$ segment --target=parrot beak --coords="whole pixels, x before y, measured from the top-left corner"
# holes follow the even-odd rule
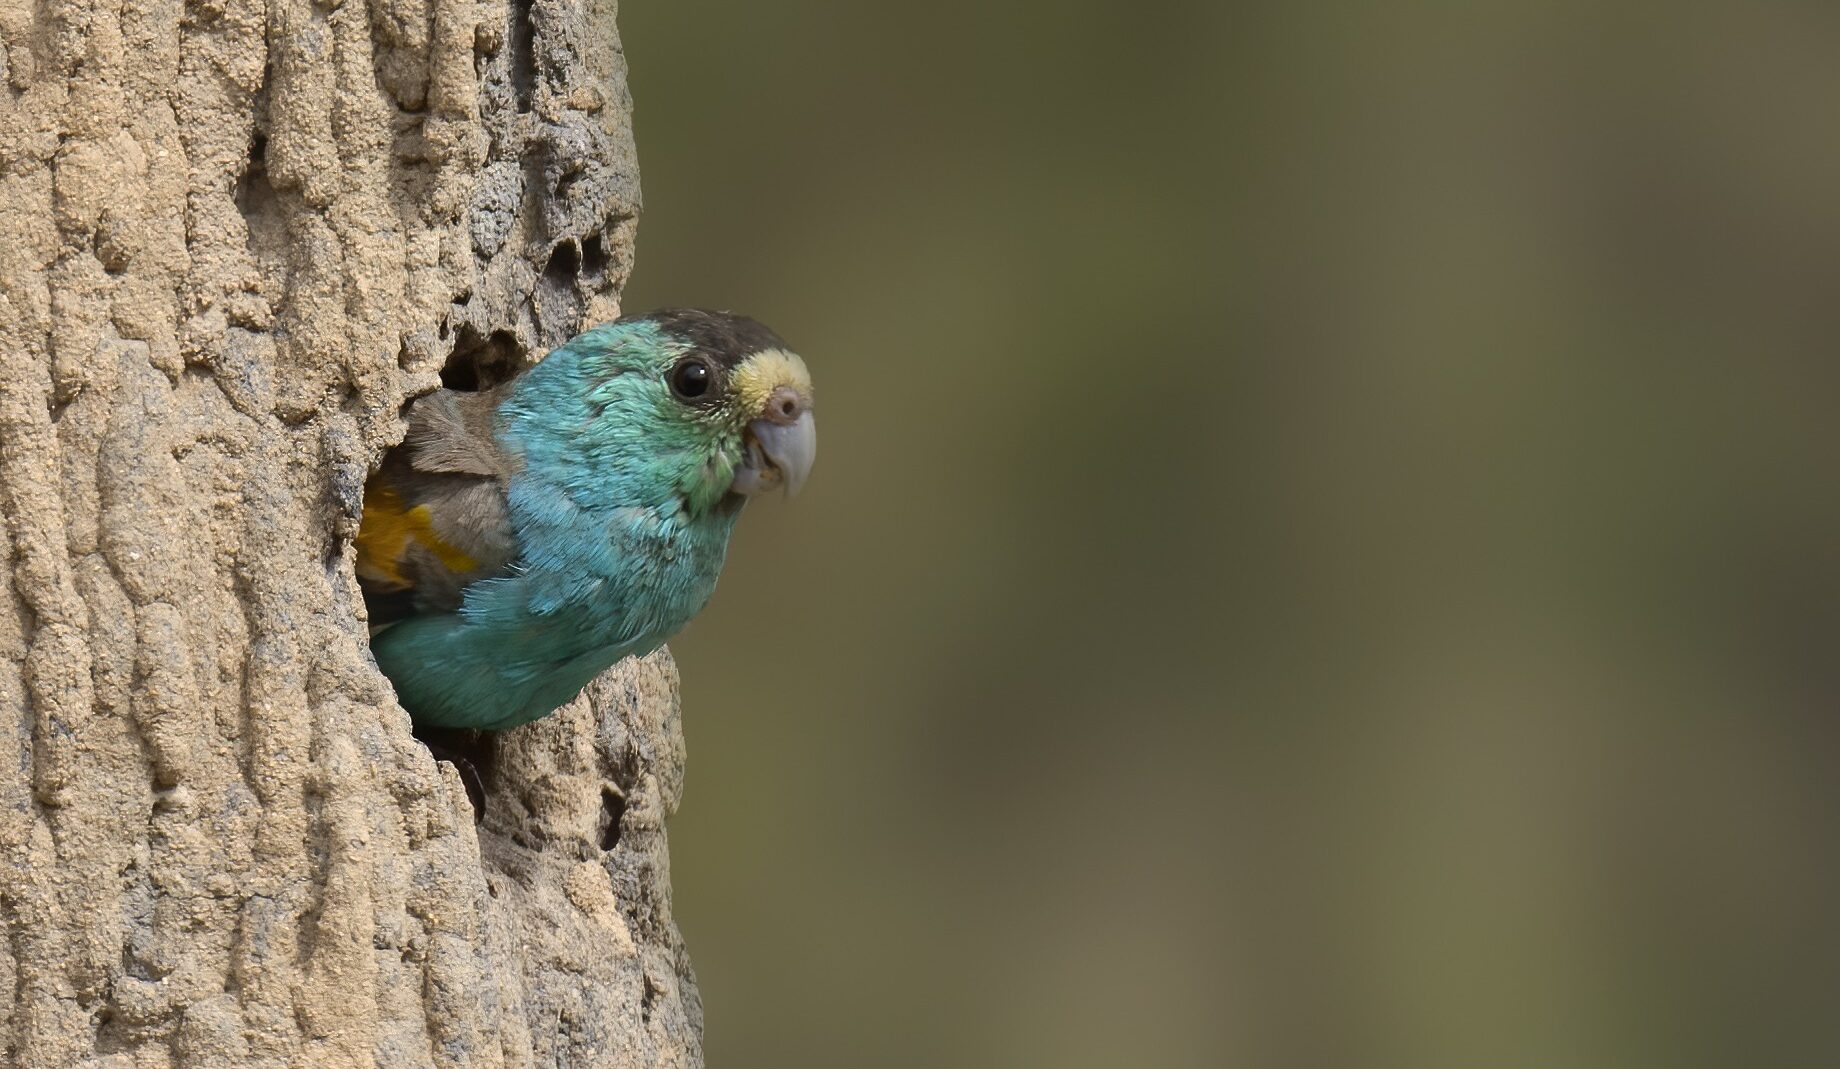
[[[751,496],[783,486],[788,498],[796,495],[808,477],[815,460],[816,446],[815,420],[808,404],[801,392],[782,386],[770,398],[763,417],[749,423],[744,438],[744,457],[731,488],[736,493]]]

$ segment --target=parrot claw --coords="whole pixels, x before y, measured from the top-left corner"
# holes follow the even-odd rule
[[[461,778],[469,800],[474,810],[474,822],[476,826],[482,823],[486,809],[486,797],[483,781],[479,773],[470,760],[457,755],[451,760]]]
[[[474,825],[482,823],[487,806],[485,785],[474,758],[486,755],[468,751],[469,740],[462,737],[462,733],[445,731],[437,728],[425,729],[418,726],[414,729],[416,735],[436,761],[452,764],[459,775],[474,813]]]

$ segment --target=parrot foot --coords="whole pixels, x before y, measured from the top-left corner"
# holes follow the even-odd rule
[[[475,732],[416,726],[412,730],[437,762],[446,762],[453,765],[460,777],[474,812],[476,826],[483,821],[487,806],[485,784],[475,760],[483,757],[489,761],[490,751],[482,749]]]

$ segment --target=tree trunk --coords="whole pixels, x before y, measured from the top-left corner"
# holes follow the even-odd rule
[[[485,743],[479,756],[490,804],[479,828],[455,767],[432,760],[369,658],[352,548],[366,473],[402,434],[401,406],[446,377],[458,386],[501,377],[590,322],[612,318],[629,263],[639,194],[613,0],[92,0],[0,0],[0,513],[9,583],[0,588],[0,811],[0,1066],[700,1066],[700,1006],[670,908],[663,826],[683,777],[674,669],[666,653],[618,667],[557,715]]]

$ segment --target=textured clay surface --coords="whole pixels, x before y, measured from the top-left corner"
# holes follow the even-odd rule
[[[674,670],[666,654],[618,667],[563,712],[481,748],[491,804],[479,829],[454,767],[432,761],[369,659],[351,549],[366,472],[402,434],[401,405],[447,378],[460,387],[501,377],[589,323],[612,317],[629,262],[639,194],[613,0],[134,0],[0,0],[0,525],[0,958],[0,1066],[699,1066],[700,1007],[670,908],[663,824],[683,778]]]

